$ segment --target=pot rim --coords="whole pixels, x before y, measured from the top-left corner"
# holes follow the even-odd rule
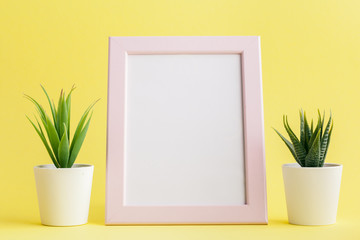
[[[40,165],[34,166],[34,169],[38,169],[51,170],[63,171],[68,170],[66,171],[77,169],[89,168],[93,168],[94,166],[95,165],[87,164],[75,164],[70,168],[56,168],[54,164],[44,164]]]
[[[308,169],[323,169],[336,168],[344,166],[342,164],[332,163],[325,163],[323,167],[302,167],[297,163],[286,163],[288,164],[283,164],[282,167],[285,168],[291,168]]]

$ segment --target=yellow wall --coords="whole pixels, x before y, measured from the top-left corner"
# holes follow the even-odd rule
[[[286,208],[281,175],[281,164],[294,161],[271,126],[282,130],[282,114],[289,114],[290,125],[298,125],[298,111],[301,107],[313,115],[318,108],[327,111],[331,109],[334,116],[334,130],[327,161],[344,164],[343,178],[338,216],[339,222],[357,218],[360,213],[360,196],[358,184],[360,180],[359,138],[360,100],[360,30],[360,1],[354,0],[341,1],[319,0],[293,1],[241,0],[144,0],[90,1],[80,0],[46,1],[42,0],[20,1],[0,0],[0,163],[0,218],[16,221],[39,222],[35,185],[32,167],[38,164],[50,163],[47,153],[24,115],[33,115],[33,106],[22,97],[23,92],[45,101],[38,84],[44,84],[51,95],[58,95],[60,88],[70,89],[75,82],[77,89],[73,95],[73,118],[77,119],[86,106],[94,99],[101,98],[95,109],[88,135],[78,158],[77,162],[95,164],[95,171],[90,213],[90,220],[103,224],[105,193],[106,128],[108,36],[241,35],[261,35],[264,105],[269,218],[286,220]],[[13,211],[22,212],[14,216]]]

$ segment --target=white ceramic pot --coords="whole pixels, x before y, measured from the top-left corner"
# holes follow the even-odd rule
[[[41,165],[34,167],[40,214],[42,224],[53,226],[69,226],[86,224],[88,219],[89,208],[94,167],[92,165],[80,164],[74,164],[72,168],[57,168],[53,165]]]
[[[289,223],[300,225],[326,225],[336,223],[336,217],[339,197],[342,169],[342,165],[329,163],[324,165],[324,167],[308,167],[302,168],[296,163],[291,164],[283,164],[283,175]]]

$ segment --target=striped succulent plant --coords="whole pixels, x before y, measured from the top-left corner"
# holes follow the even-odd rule
[[[323,167],[324,163],[327,153],[329,145],[333,127],[333,122],[332,118],[331,113],[327,124],[324,129],[324,124],[325,112],[322,118],[319,109],[318,111],[318,119],[316,127],[314,129],[312,120],[310,126],[307,120],[306,115],[301,109],[300,114],[300,138],[299,140],[290,127],[288,121],[287,116],[283,115],[283,123],[286,130],[290,138],[290,141],[288,140],[275,129],[274,129],[284,142],[297,162],[301,167]]]
[[[41,86],[50,106],[52,118],[49,117],[42,106],[33,98],[25,94],[25,97],[32,102],[35,106],[41,122],[45,131],[45,133],[44,132],[37,118],[35,117],[37,125],[27,116],[26,116],[34,128],[41,139],[54,165],[58,168],[71,168],[75,161],[85,138],[90,122],[92,115],[91,110],[97,101],[96,101],[89,106],[83,114],[78,124],[72,139],[70,142],[70,122],[71,100],[71,94],[75,88],[73,86],[72,88],[67,96],[63,90],[61,90],[57,108],[52,100],[52,103],[48,94],[43,86]],[[44,137],[46,132],[47,138]]]

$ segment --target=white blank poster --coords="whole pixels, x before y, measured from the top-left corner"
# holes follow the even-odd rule
[[[189,54],[181,55],[127,55],[125,122],[125,187],[124,204],[131,206],[174,206],[245,205],[245,187],[241,79],[241,58],[239,54]]]

